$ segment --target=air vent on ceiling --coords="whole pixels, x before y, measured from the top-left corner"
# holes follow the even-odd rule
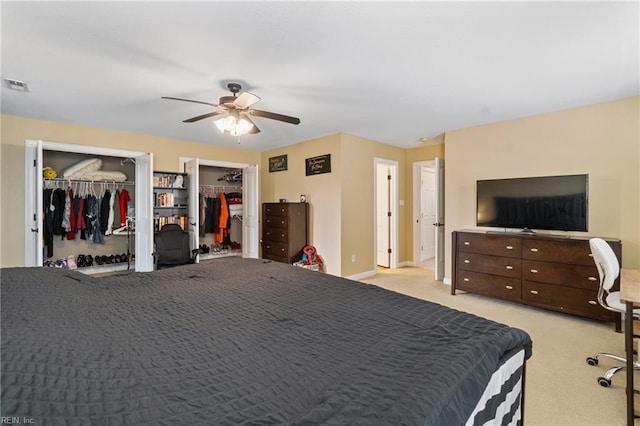
[[[14,90],[24,92],[29,92],[28,84],[25,82],[19,80],[8,78],[3,78],[4,85],[8,88]]]

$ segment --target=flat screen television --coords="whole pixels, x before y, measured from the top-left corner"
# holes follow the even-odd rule
[[[579,174],[577,175],[547,176],[520,178],[477,180],[477,226],[507,228],[519,228],[526,232],[533,230],[588,231],[588,174]]]

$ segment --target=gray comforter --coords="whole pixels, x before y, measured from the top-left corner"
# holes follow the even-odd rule
[[[151,272],[96,278],[74,271],[46,268],[9,268],[1,270],[2,415],[32,419],[34,424],[105,425],[128,424],[184,424],[235,425],[239,424],[454,425],[465,422],[505,352],[523,346],[530,357],[531,343],[525,332],[462,312],[364,284],[283,264],[255,259],[226,258],[211,262]]]

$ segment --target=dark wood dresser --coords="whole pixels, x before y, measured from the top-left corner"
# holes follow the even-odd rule
[[[308,203],[263,203],[262,210],[262,258],[290,264],[302,258],[302,250],[308,243]]]
[[[542,234],[530,235],[490,233],[482,231],[454,231],[453,235],[452,294],[459,290],[481,294],[539,307],[609,322],[616,322],[616,330],[620,331],[620,316],[601,307],[597,300],[599,284],[599,275],[591,255],[589,244],[589,237],[575,237],[551,236]],[[621,265],[621,240],[607,239],[616,254]],[[619,289],[619,278],[613,286]]]

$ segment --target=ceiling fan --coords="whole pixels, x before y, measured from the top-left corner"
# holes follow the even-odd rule
[[[214,123],[222,133],[226,132],[234,136],[259,133],[260,131],[253,121],[249,116],[254,116],[276,120],[297,125],[300,123],[300,119],[295,117],[249,108],[262,98],[248,92],[243,92],[238,95],[241,89],[241,85],[237,83],[228,83],[227,86],[233,95],[229,96],[222,96],[217,104],[202,101],[163,96],[162,99],[175,100],[203,104],[221,109],[209,113],[189,118],[182,121],[186,123],[190,123],[209,118],[216,117]]]

